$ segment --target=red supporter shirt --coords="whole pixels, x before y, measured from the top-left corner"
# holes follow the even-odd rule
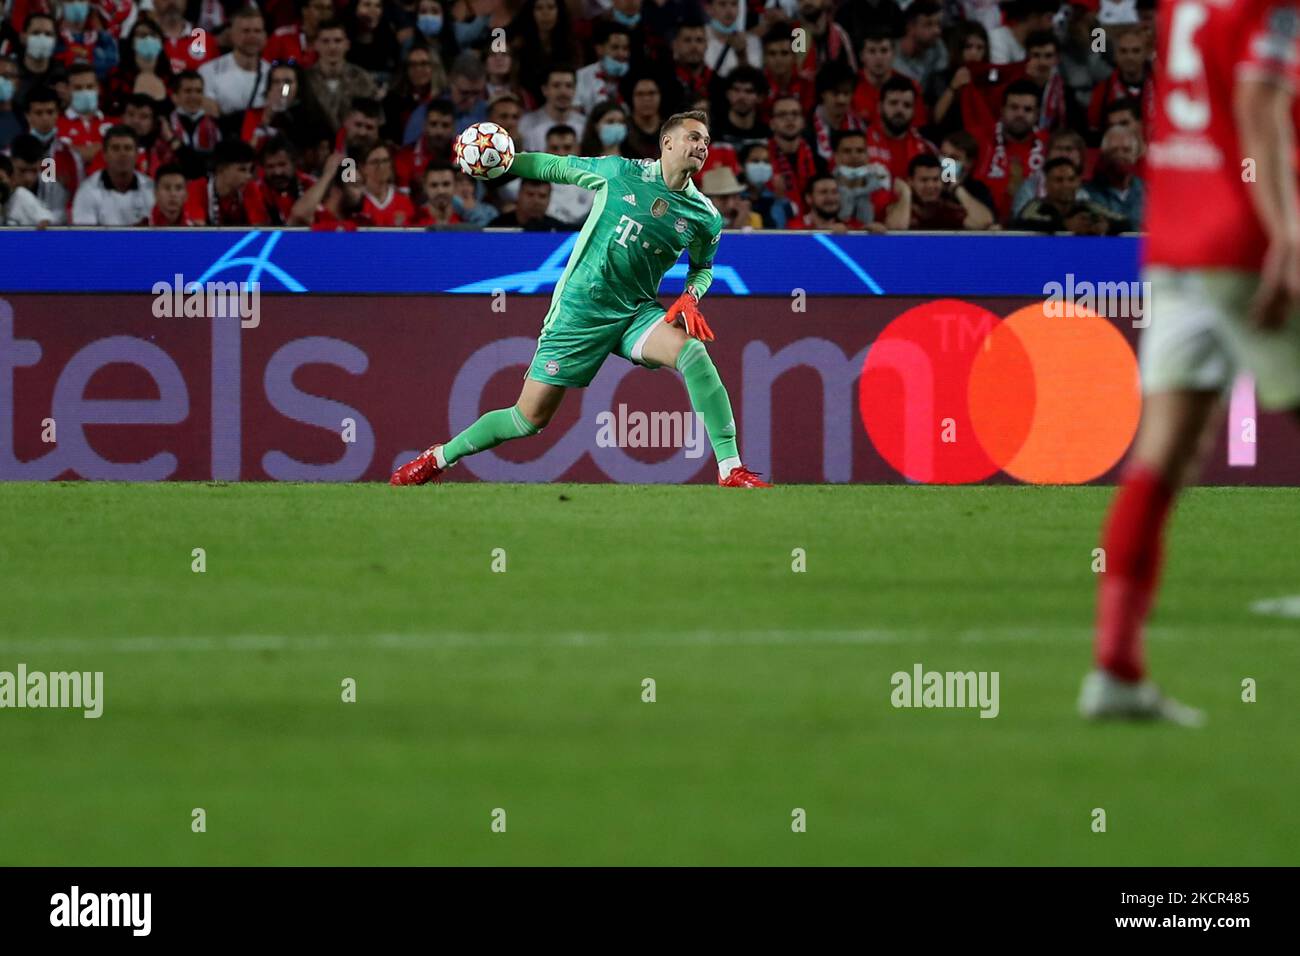
[[[295,60],[303,69],[314,66],[319,55],[310,46],[300,26],[296,24],[279,28],[270,36],[262,54],[263,59],[268,62]]]
[[[414,226],[425,227],[437,224],[449,225],[452,224],[458,224],[463,221],[454,210],[450,212],[449,217],[445,222],[435,222],[431,209],[428,205],[421,205],[416,211],[415,216],[410,225]]]
[[[185,216],[200,225],[246,225],[253,226],[270,224],[270,217],[256,182],[251,179],[237,195],[223,199],[218,198],[211,178],[192,180],[188,185],[188,196],[184,211]]]
[[[864,70],[859,72],[859,80],[852,99],[850,109],[858,115],[873,122],[878,118],[880,88],[869,81]],[[928,112],[920,85],[914,80],[895,70],[889,78],[902,77],[910,82],[914,90],[914,100],[915,104],[913,124],[918,127],[924,126],[929,122]]]
[[[980,143],[980,152],[974,177],[986,184],[998,207],[993,211],[1000,222],[1009,218],[1012,199],[1021,182],[1042,167],[1046,159],[1048,133],[1044,130],[1034,130],[1024,141],[1016,142],[1006,138],[1000,120],[988,136]]]
[[[370,220],[370,224],[379,227],[402,227],[412,225],[415,217],[415,209],[406,190],[390,186],[387,196],[380,203],[368,191],[364,194],[363,215]]]
[[[1242,181],[1242,152],[1234,118],[1234,93],[1239,80],[1267,76],[1294,83],[1297,77],[1297,7],[1294,0],[1239,0],[1228,7],[1180,1],[1159,7],[1155,124],[1147,155],[1148,181],[1146,263],[1184,268],[1224,268],[1259,271],[1268,241],[1248,193],[1256,186]],[[1178,76],[1170,76],[1171,62],[1181,66]]]
[[[261,178],[255,181],[261,194],[263,204],[271,216],[273,224],[282,225],[287,224],[293,205],[315,182],[315,178],[303,172],[296,172],[297,188],[291,194],[276,192]]]
[[[910,127],[903,136],[895,138],[889,135],[878,118],[866,130],[868,162],[881,164],[890,172],[891,179],[906,178],[909,163],[916,156],[936,153],[935,147],[918,132],[915,127]]]
[[[813,224],[807,221],[804,216],[800,215],[788,220],[786,227],[789,230],[805,230],[822,229],[826,227]],[[850,218],[842,221],[846,228],[852,230],[865,230],[866,226],[855,218]]]
[[[208,61],[216,58],[220,55],[215,36],[204,33],[200,39],[192,26],[187,23],[183,32],[176,38],[163,38],[164,52],[168,58],[174,74],[186,71],[197,71],[198,67]]]
[[[137,146],[137,153],[136,170],[152,178],[156,176],[158,169],[175,161],[175,152],[163,141],[159,139],[154,142],[152,147]]]
[[[1088,122],[1091,128],[1099,130],[1104,128],[1106,109],[1114,102],[1129,98],[1137,100],[1141,106],[1142,118],[1145,127],[1149,130],[1154,119],[1155,101],[1155,90],[1154,77],[1149,74],[1136,86],[1131,86],[1122,80],[1117,69],[1107,79],[1094,86],[1088,109]]]
[[[343,219],[338,218],[325,207],[321,206],[317,211],[311,229],[315,231],[344,231],[351,232],[360,227],[368,227],[374,225],[364,213]]]
[[[98,143],[102,146],[104,136],[111,127],[118,124],[121,120],[105,117],[101,110],[90,116],[83,116],[69,108],[59,119],[57,125],[57,138],[72,147],[75,153],[78,148],[93,143]],[[81,171],[83,177],[98,171],[104,167],[102,148],[89,165]]]
[[[398,185],[409,187],[412,183],[420,180],[426,167],[434,157],[429,149],[423,136],[414,143],[399,150],[394,160],[394,174]],[[442,158],[447,161],[451,161],[450,150],[448,155]]]
[[[816,104],[815,84],[810,80],[796,73],[792,75],[791,82],[784,84],[779,83],[770,72],[765,72],[769,93],[762,103],[760,110],[764,122],[770,124],[774,102],[781,97],[794,96],[798,98],[804,113],[810,115]]]
[[[171,227],[190,227],[202,225],[202,223],[195,221],[186,214],[186,209],[183,207],[177,222],[168,222],[162,217],[161,212],[156,205],[147,220],[148,226]]]

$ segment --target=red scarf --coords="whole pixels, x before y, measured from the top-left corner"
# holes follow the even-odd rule
[[[793,163],[787,154],[781,151],[775,138],[769,140],[769,153],[774,175],[782,175],[786,188],[786,196],[794,205],[796,210],[800,209],[803,201],[803,186],[816,172],[816,163],[812,147],[805,140],[800,140]]]
[[[168,121],[177,139],[197,152],[206,153],[213,151],[221,138],[219,128],[211,116],[205,114],[197,122],[192,133],[188,132],[182,123],[180,110],[173,112]]]
[[[1040,102],[1040,114],[1038,124],[1039,129],[1051,131],[1067,125],[1065,85],[1058,69],[1054,69],[1045,86]]]
[[[676,76],[683,87],[693,93],[696,98],[709,96],[709,87],[713,72],[708,66],[703,66],[698,74],[690,72],[685,66],[680,65],[676,66]]]
[[[990,185],[1007,180],[1011,170],[1010,153],[1019,154],[1023,161],[1023,175],[1027,178],[1029,174],[1040,169],[1044,163],[1046,151],[1046,136],[1041,130],[1033,132],[1028,140],[1020,143],[1007,143],[1004,134],[1003,125],[1000,120],[994,127],[993,136],[993,147],[978,177]]]
[[[1145,70],[1143,80],[1137,85],[1127,84],[1121,77],[1117,68],[1104,83],[1104,91],[1095,114],[1089,117],[1089,122],[1098,129],[1104,124],[1105,114],[1111,103],[1128,98],[1137,99],[1141,105],[1143,122],[1150,131],[1155,115],[1155,92],[1153,78],[1149,69]]]
[[[1047,134],[1041,130],[1034,130],[1027,141],[1017,143],[1006,141],[1003,130],[1003,125],[1000,120],[994,127],[992,147],[978,171],[977,178],[986,184],[994,196],[998,218],[1002,221],[1009,216],[1012,199],[1021,182],[1035,172],[1042,168],[1046,155]],[[1013,155],[1021,160],[1021,181],[1011,182],[1012,160]]]
[[[833,154],[831,127],[825,116],[823,106],[818,106],[813,115],[813,125],[818,153],[823,159],[830,160]],[[835,129],[839,131],[850,130],[865,132],[868,124],[850,110],[846,110],[844,117]]]

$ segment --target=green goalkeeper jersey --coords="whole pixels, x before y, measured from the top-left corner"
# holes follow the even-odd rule
[[[573,185],[596,191],[595,201],[553,295],[553,302],[569,304],[578,313],[592,308],[593,301],[605,309],[631,313],[647,302],[656,301],[663,276],[675,264],[683,250],[688,250],[690,267],[685,283],[701,297],[712,283],[711,267],[724,220],[718,211],[689,179],[682,190],[670,190],[664,180],[660,161],[604,157],[557,156],[544,153],[518,153],[509,171],[523,177]],[[562,310],[552,308],[548,323]]]

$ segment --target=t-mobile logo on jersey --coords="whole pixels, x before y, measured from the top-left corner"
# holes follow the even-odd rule
[[[629,239],[635,245],[644,226],[625,214],[620,216],[615,242],[627,249]]]

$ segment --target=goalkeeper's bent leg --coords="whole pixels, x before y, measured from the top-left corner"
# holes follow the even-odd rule
[[[515,404],[509,408],[499,409],[485,413],[478,420],[438,449],[436,455],[440,468],[448,467],[463,457],[492,448],[506,441],[535,435],[541,430],[524,416]]]
[[[702,415],[718,464],[720,475],[725,478],[734,468],[740,465],[734,418],[728,394],[707,349],[698,339],[690,338],[683,344],[676,361],[676,367],[683,375],[692,406],[696,412]]]

